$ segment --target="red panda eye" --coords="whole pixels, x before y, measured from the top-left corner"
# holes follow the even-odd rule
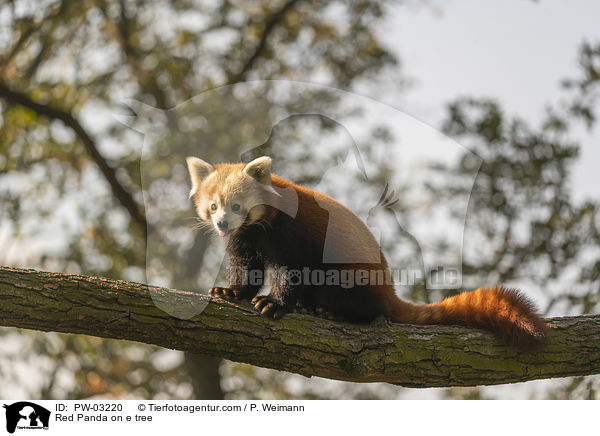
[[[214,203],[212,203],[210,207],[211,210],[213,211],[217,210],[217,205]]]
[[[240,205],[238,204],[234,204],[232,207],[232,211],[238,211],[240,209]]]

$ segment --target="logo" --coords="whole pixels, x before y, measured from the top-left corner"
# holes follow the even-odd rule
[[[48,429],[50,416],[51,412],[43,407],[31,402],[21,401],[23,402],[17,402],[10,405],[2,405],[6,410],[6,428],[9,433],[14,433],[16,429]]]

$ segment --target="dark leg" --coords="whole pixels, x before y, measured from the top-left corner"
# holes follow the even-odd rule
[[[298,294],[300,291],[300,284],[291,281],[287,270],[280,270],[275,273],[274,281],[271,292],[268,296],[257,296],[252,299],[252,303],[255,305],[255,309],[265,316],[275,319],[279,319],[285,314],[293,311],[296,305],[298,298]]]
[[[264,283],[266,273],[264,263],[255,258],[248,259],[235,256],[231,256],[229,260],[230,265],[228,271],[228,287],[214,287],[209,290],[210,296],[217,296],[227,299],[252,299],[259,291]]]

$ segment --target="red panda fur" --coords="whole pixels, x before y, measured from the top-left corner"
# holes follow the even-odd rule
[[[263,259],[270,265],[283,265],[287,267],[340,268],[356,270],[380,269],[390,274],[385,257],[367,226],[350,210],[325,194],[293,183],[270,172],[270,157],[266,166],[264,161],[256,172],[247,172],[255,179],[278,190],[292,189],[297,195],[297,214],[292,218],[284,214],[286,197],[265,192],[265,205],[249,206],[245,212],[254,219],[248,219],[229,237],[228,248],[231,264],[249,264],[262,266]],[[298,301],[305,300],[309,303],[341,315],[350,321],[365,322],[382,315],[396,323],[460,325],[486,328],[519,347],[526,348],[546,342],[549,336],[549,330],[542,318],[538,316],[532,303],[518,291],[497,286],[459,294],[434,303],[423,305],[406,302],[397,297],[394,287],[389,284],[371,284],[350,290],[328,288],[318,289],[274,288],[268,297],[256,296],[260,286],[255,289],[241,285],[238,278],[229,276],[229,288],[213,288],[213,295],[253,299],[255,306],[261,313],[277,317],[292,310]],[[218,164],[202,168],[209,173],[194,181],[193,169],[189,162],[193,185],[193,195],[200,217],[209,221],[211,211],[206,209],[206,198],[215,198],[220,207],[227,208],[228,198],[239,198],[250,179],[243,174],[244,169],[253,164]],[[345,237],[339,241],[347,251],[376,250],[380,260],[376,263],[361,263],[327,264],[322,261],[323,242],[329,229],[328,213],[323,204],[334,207],[343,218]]]

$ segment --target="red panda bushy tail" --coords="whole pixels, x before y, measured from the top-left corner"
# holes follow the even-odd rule
[[[439,302],[425,305],[413,305],[409,303],[401,302],[392,311],[392,321],[401,323],[461,325],[488,328],[506,340],[521,348],[530,348],[548,341],[549,335],[549,329],[545,323],[537,314],[533,304],[516,290],[498,287],[484,289],[480,288],[476,290],[462,293]]]

